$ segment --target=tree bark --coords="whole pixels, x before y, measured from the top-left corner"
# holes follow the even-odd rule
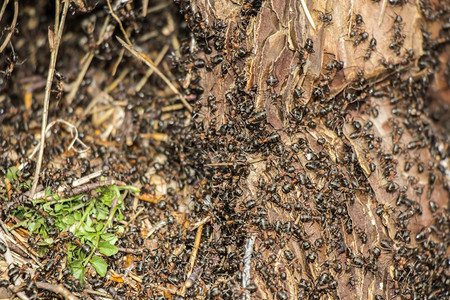
[[[194,108],[202,138],[202,149],[208,163],[203,166],[207,178],[222,189],[209,188],[214,201],[228,210],[213,216],[214,241],[220,245],[229,228],[217,221],[227,217],[240,225],[236,234],[244,234],[246,241],[255,238],[250,264],[250,281],[236,281],[231,290],[256,299],[332,298],[349,299],[372,299],[442,297],[448,289],[448,204],[449,198],[448,137],[442,124],[431,118],[434,102],[429,96],[429,81],[443,103],[448,103],[448,85],[433,81],[441,63],[449,60],[438,55],[448,49],[448,40],[439,40],[446,31],[438,18],[432,23],[427,10],[415,2],[400,1],[306,1],[303,7],[300,1],[212,1],[200,0],[179,4],[196,41],[191,47],[199,50],[192,56],[206,60],[207,67],[197,70],[204,93]],[[245,242],[227,244],[228,250],[244,257]],[[256,284],[258,290],[250,295],[249,282]],[[432,1],[430,10],[437,11],[438,3]],[[242,260],[238,274],[248,264]],[[195,90],[199,85],[191,84],[188,89]],[[308,21],[306,9],[314,21]],[[421,29],[430,31],[430,38]],[[195,199],[201,203],[204,195]]]

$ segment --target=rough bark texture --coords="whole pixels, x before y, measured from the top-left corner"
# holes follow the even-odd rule
[[[192,200],[203,204],[206,195],[227,213],[214,213],[214,242],[219,244],[234,231],[236,237],[227,244],[228,253],[243,257],[244,239],[256,236],[251,263],[251,280],[259,289],[251,295],[256,299],[332,298],[349,299],[391,299],[395,297],[444,297],[448,291],[448,200],[448,135],[443,124],[431,119],[434,102],[426,94],[440,63],[437,57],[448,49],[448,39],[438,16],[432,22],[427,10],[436,11],[438,3],[423,4],[398,1],[305,1],[317,30],[312,28],[299,1],[200,1],[180,4],[201,51],[194,56],[207,60],[207,68],[197,70],[205,94],[196,105],[198,126],[203,134],[200,141],[206,161],[205,171],[212,180],[198,189],[204,193]],[[437,81],[440,103],[449,103],[448,84]],[[237,293],[241,285],[239,277],[222,285]],[[432,30],[430,38],[423,30]],[[224,289],[222,295],[225,299],[228,290]],[[331,22],[323,22],[331,16]]]

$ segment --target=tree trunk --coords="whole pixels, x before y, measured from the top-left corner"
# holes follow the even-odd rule
[[[201,80],[197,83],[185,81],[186,92],[204,93],[195,106],[197,129],[194,134],[203,155],[197,167],[207,178],[198,188],[193,200],[204,208],[208,200],[220,209],[198,211],[198,218],[203,214],[212,216],[213,238],[205,243],[220,253],[226,249],[227,259],[219,268],[226,276],[214,279],[208,286],[210,295],[224,297],[242,295],[256,299],[332,298],[349,299],[391,299],[395,296],[408,298],[445,297],[449,290],[448,209],[449,194],[448,137],[444,116],[438,121],[439,107],[449,104],[448,83],[434,78],[444,74],[448,57],[448,23],[439,21],[439,3],[396,1],[304,1],[260,1],[199,1],[181,2],[180,7],[195,39],[186,55],[206,60],[206,68],[191,69],[187,78],[197,72]]]

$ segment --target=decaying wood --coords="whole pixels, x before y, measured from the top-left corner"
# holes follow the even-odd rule
[[[393,128],[396,118],[391,112],[392,108],[388,95],[376,98],[369,95],[348,116],[349,120],[343,120],[344,130],[342,139],[318,119],[315,129],[305,128],[301,133],[289,134],[287,130],[291,110],[300,104],[314,108],[312,93],[327,76],[331,77],[326,102],[371,85],[374,89],[385,87],[396,70],[386,70],[386,62],[400,66],[406,55],[395,55],[390,48],[396,16],[402,16],[401,30],[406,33],[401,49],[411,49],[416,59],[423,54],[423,40],[420,28],[424,21],[413,3],[399,7],[387,6],[375,1],[305,1],[317,27],[312,29],[298,1],[264,1],[256,16],[248,18],[248,26],[243,26],[242,6],[228,1],[201,0],[192,2],[193,11],[201,13],[206,25],[223,24],[224,51],[213,50],[211,55],[199,55],[208,61],[220,52],[225,58],[225,62],[232,61],[235,48],[243,48],[248,53],[245,58],[233,61],[234,70],[224,74],[219,65],[212,70],[200,70],[205,95],[214,95],[218,103],[216,112],[209,110],[207,97],[203,97],[200,115],[204,128],[210,126],[214,118],[217,131],[231,119],[232,109],[226,99],[226,94],[236,90],[236,79],[238,75],[245,78],[247,92],[253,84],[258,87],[254,110],[266,112],[268,122],[287,149],[300,138],[304,138],[316,153],[323,151],[334,161],[349,147],[355,153],[358,167],[362,169],[373,193],[354,192],[354,202],[346,204],[355,229],[349,234],[341,227],[344,236],[342,244],[333,244],[330,229],[315,222],[302,224],[295,215],[268,201],[263,204],[268,213],[267,219],[272,226],[276,221],[291,222],[299,226],[310,242],[323,238],[328,246],[317,251],[318,257],[314,263],[308,263],[300,240],[289,238],[286,247],[271,247],[269,252],[263,245],[268,236],[258,233],[254,250],[265,262],[272,253],[277,257],[274,268],[286,271],[288,280],[275,282],[276,289],[271,289],[254,268],[256,262],[252,262],[251,278],[258,286],[255,298],[275,299],[275,290],[285,290],[292,300],[299,294],[298,282],[306,277],[316,283],[325,269],[324,262],[338,260],[350,266],[354,264],[349,257],[347,247],[361,257],[369,257],[372,249],[379,246],[382,239],[394,241],[398,228],[395,222],[402,209],[397,208],[398,195],[386,191],[389,181],[383,173],[381,153],[391,153],[394,145]],[[397,171],[391,173],[397,187],[409,187],[404,196],[424,209],[410,218],[407,227],[413,237],[433,222],[433,215],[428,208],[431,198],[441,207],[448,207],[448,194],[444,184],[428,185],[430,172],[403,172],[406,160],[414,160],[415,169],[419,162],[435,167],[440,163],[425,146],[411,154],[406,154],[406,145],[415,139],[406,129],[400,143],[401,155],[396,156]],[[355,268],[348,272],[331,272],[339,283],[335,295],[342,299],[369,299],[377,294],[389,300],[394,294],[392,252],[399,249],[383,250],[377,264],[378,269],[372,272],[365,267]],[[274,182],[267,170],[267,160],[249,166],[250,174],[245,183],[245,199],[258,199],[258,181],[262,176],[269,184]],[[373,122],[370,132],[381,138],[378,156],[366,153],[367,143],[363,138],[351,139],[353,120],[365,124]],[[298,153],[293,161],[296,170],[305,170],[318,190],[327,190],[330,181],[305,168],[307,161],[304,155]],[[293,193],[282,195],[283,203],[297,203],[314,207],[305,189],[296,189]],[[357,14],[364,20],[356,30],[369,33],[367,40],[359,42],[351,36]],[[303,274],[291,270],[283,259],[285,250],[291,251],[295,257],[293,264],[303,269]],[[422,76],[417,65],[410,64],[404,68],[402,81],[407,77]],[[343,71],[327,72],[326,66],[334,61],[344,61]],[[305,53],[304,48],[308,38],[314,42],[314,53]],[[332,23],[323,22],[318,18],[325,13],[332,13]],[[365,58],[371,38],[377,39],[370,56]],[[296,87],[304,92],[302,99],[295,99],[293,92]],[[268,76],[274,76],[278,82],[275,86],[268,86]],[[358,232],[367,234],[368,243],[361,243]],[[372,173],[369,165],[373,161],[377,163],[378,169]],[[369,112],[375,107],[380,113],[375,119]],[[248,154],[247,160],[259,160],[259,155]],[[348,170],[341,170],[349,181],[353,181]],[[409,247],[417,247],[417,241],[412,237]],[[439,181],[448,183],[448,178],[439,174]],[[324,147],[316,142],[319,138],[325,139]],[[421,121],[429,123],[427,116],[421,115]],[[381,207],[384,212],[380,217],[377,212]],[[362,76],[366,81],[357,85]],[[431,131],[439,131],[430,124]],[[303,65],[302,57],[308,57]],[[422,187],[423,193],[416,192]]]

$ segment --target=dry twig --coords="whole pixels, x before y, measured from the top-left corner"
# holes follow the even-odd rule
[[[266,160],[263,158],[258,158],[260,159],[256,159],[245,162],[230,162],[214,163],[206,164],[203,166],[208,167],[213,167],[228,166],[232,166],[235,164],[240,165],[244,165],[256,163]]]
[[[161,10],[165,8],[170,5],[170,2],[162,1],[162,2],[152,7],[147,9],[147,14],[153,13]]]
[[[147,283],[145,284],[152,288],[156,290],[158,290],[162,292],[169,292],[171,294],[175,295],[179,295],[179,294],[176,290],[169,288],[163,287],[157,284],[149,283]],[[133,276],[132,278],[134,279]]]
[[[124,225],[124,228],[127,228],[130,224],[134,222],[134,221],[140,214],[146,210],[143,206],[139,211],[134,214]]]
[[[142,16],[145,17],[147,15],[149,0],[142,0]]]
[[[45,91],[44,102],[44,107],[42,120],[41,137],[40,142],[41,146],[35,171],[33,181],[30,197],[32,199],[35,193],[38,183],[40,175],[40,171],[42,164],[45,145],[45,136],[47,125],[48,112],[51,92],[51,90],[57,57],[60,43],[68,10],[68,0],[64,0],[64,4],[61,19],[59,24],[55,21],[55,29],[57,29],[56,33],[53,33],[49,28],[49,36],[53,36],[53,45],[51,39],[49,39],[51,55],[50,62]],[[59,4],[60,4],[59,0],[56,0],[56,15],[55,19],[59,20],[60,9]]]
[[[197,255],[198,249],[200,246],[200,242],[202,238],[203,224],[201,224],[198,228],[195,236],[194,247],[192,250],[191,256],[189,259],[189,270],[186,276],[187,279],[191,278],[192,273],[194,270],[195,260],[197,259]],[[191,282],[188,280],[186,280],[186,281],[183,285],[180,292],[183,297],[186,293],[186,288],[188,288],[192,286]]]
[[[381,8],[380,15],[378,21],[378,25],[379,27],[382,23],[382,19],[383,20],[387,4],[387,0],[383,0],[382,6]]]
[[[153,69],[149,69],[144,76],[138,83],[136,86],[135,90],[138,92],[141,90],[147,81],[153,73],[154,72]],[[169,46],[167,45],[165,45],[158,55],[156,59],[155,60],[155,65],[158,66],[159,64],[163,59],[167,52],[169,48]]]
[[[152,234],[160,229],[166,225],[167,225],[167,222],[165,221],[161,221],[152,227],[151,228],[147,234],[145,238],[148,239]]]
[[[97,291],[89,289],[84,289],[83,291],[89,294],[90,294],[106,298],[111,299],[112,299],[114,298],[110,295],[106,293],[104,293]]]
[[[3,3],[2,8],[0,11],[0,20],[1,22],[4,13],[6,9],[7,5],[9,2],[9,0],[5,0]]]
[[[71,88],[71,90],[67,96],[66,95],[66,100],[68,104],[72,104],[71,103],[75,97],[84,78],[87,71],[94,57],[94,50],[91,50],[91,51],[87,53],[87,57],[85,56],[86,59],[82,59],[84,60],[83,66]],[[105,19],[105,20],[100,31],[99,38],[100,39],[96,42],[96,46],[99,46],[105,39],[105,33],[109,23],[110,18],[109,14]]]
[[[61,285],[54,285],[49,283],[37,281],[35,283],[37,288],[40,289],[44,289],[60,295],[64,297],[64,299],[69,300],[78,300],[79,298],[75,296],[67,289]]]
[[[16,243],[16,246],[24,252],[40,267],[42,267],[42,265],[38,259],[36,258],[40,256],[32,249],[30,249],[26,243],[20,235],[14,230],[10,230],[10,229],[4,222],[0,220],[0,226],[3,230],[5,235],[5,238],[10,240],[9,241],[12,243]],[[13,235],[16,239],[16,240],[12,237]]]
[[[4,42],[3,43],[0,47],[0,53],[2,53],[4,49],[5,49],[11,38],[14,32],[15,26],[17,22],[18,14],[19,11],[18,0],[15,0],[14,3],[14,12],[13,19],[11,25],[9,29],[9,32],[6,37]],[[8,1],[5,1],[4,6],[5,7],[2,7],[2,11],[1,15],[3,15],[3,8],[7,8],[6,7],[5,2],[7,5]],[[1,16],[0,18],[1,20]]]
[[[117,22],[118,23],[121,30],[124,35],[125,38],[128,44],[131,46],[132,44],[126,32],[120,19],[115,13],[113,9],[109,0],[107,0],[107,4],[110,10],[111,14],[113,17]]]
[[[190,267],[188,272],[186,278],[189,278],[193,272],[197,254],[200,246],[202,232],[203,228],[203,224],[202,224],[198,227],[194,243],[194,245],[189,261]],[[189,287],[185,284],[182,289],[182,295],[184,295],[187,287]]]
[[[211,220],[211,218],[212,217],[208,216],[206,217],[200,221],[193,224],[187,229],[190,231],[192,231],[196,229],[200,226],[205,224]]]
[[[13,258],[6,239],[5,235],[4,235],[2,230],[0,230],[0,240],[2,241],[6,248],[6,252],[3,255],[3,256],[5,260],[8,264],[12,264],[14,263],[14,259]],[[25,295],[25,293],[19,291],[15,293],[20,299],[25,300],[29,298]],[[14,283],[17,286],[19,286],[22,282],[21,278],[19,277],[18,276]]]
[[[172,91],[180,97],[180,99],[185,106],[188,109],[189,113],[193,111],[192,107],[187,101],[184,97],[169,80],[157,67],[154,63],[149,57],[142,53],[134,49],[134,47],[129,45],[123,41],[123,40],[116,36],[118,40],[122,45],[126,49],[137,58],[141,61],[143,62],[157,74],[169,87]]]
[[[92,61],[94,56],[94,52],[93,51],[89,53],[89,54],[83,65],[83,66],[76,79],[69,93],[66,98],[67,104],[71,104],[75,96],[78,91],[79,87],[80,86],[89,67]]]
[[[310,24],[315,31],[316,29],[314,22],[310,13],[306,5],[305,0],[300,0],[302,7]]]

